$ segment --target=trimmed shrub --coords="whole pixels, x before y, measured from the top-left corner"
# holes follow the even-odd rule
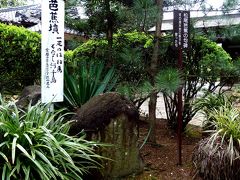
[[[127,96],[138,106],[139,108],[144,101],[153,87],[151,85],[149,88],[149,66],[152,50],[153,41],[153,37],[144,33],[133,31],[135,32],[125,33],[119,32],[113,36],[113,55],[114,65],[116,72],[118,76],[118,82],[116,88],[117,91]],[[78,65],[78,63],[84,61],[88,62],[90,61],[96,63],[100,61],[104,63],[107,70],[109,68],[108,57],[108,48],[106,39],[102,38],[103,39],[92,39],[81,45],[73,51],[73,53],[70,52],[65,55],[70,59],[69,64],[74,67]],[[72,57],[70,58],[69,54],[72,54]]]
[[[147,77],[147,73],[146,69],[151,52],[152,48],[148,48],[152,46],[152,37],[145,34],[146,33],[140,33],[135,31],[133,32],[124,34],[120,32],[114,35],[113,40],[113,56],[115,61],[114,64],[118,74],[120,75],[120,80],[129,82],[133,83],[142,80]],[[107,66],[108,62],[108,56],[107,39],[92,39],[81,45],[73,51],[72,62],[81,61],[85,60],[86,61],[103,61]]]
[[[31,32],[22,27],[18,27],[10,25],[0,24],[0,78],[0,91],[7,91],[14,92],[20,88],[27,85],[32,85],[36,79],[39,79],[41,65],[40,64],[41,53],[40,44],[40,35],[37,33]]]

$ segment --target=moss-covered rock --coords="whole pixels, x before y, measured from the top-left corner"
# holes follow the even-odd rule
[[[110,159],[103,162],[104,169],[103,172],[103,179],[117,179],[124,176],[135,173],[140,173],[143,169],[143,164],[139,154],[139,151],[137,143],[138,133],[138,128],[139,114],[136,108],[130,101],[126,99],[118,93],[107,93],[97,96],[96,96],[91,99],[78,110],[76,115],[72,119],[76,120],[71,129],[70,133],[75,134],[79,133],[83,128],[87,134],[87,137],[91,140],[97,140],[104,143],[111,144],[112,146],[100,150],[100,154]]]

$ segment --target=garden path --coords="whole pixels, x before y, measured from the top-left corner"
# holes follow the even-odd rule
[[[159,93],[158,96],[157,102],[156,117],[159,119],[167,119],[167,117],[165,109],[164,101],[162,93]],[[202,114],[201,113],[197,113],[194,117],[189,123],[190,124],[197,126],[202,127],[203,118],[204,118]],[[142,105],[140,108],[140,111],[141,115],[146,116],[148,113],[148,103],[149,99],[147,99]]]

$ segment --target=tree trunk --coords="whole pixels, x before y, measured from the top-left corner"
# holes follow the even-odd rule
[[[154,39],[155,42],[154,45],[153,53],[150,66],[150,70],[151,82],[154,87],[154,79],[157,73],[158,69],[159,51],[160,47],[161,29],[163,14],[163,0],[156,0],[157,5],[159,10],[156,21],[156,29]],[[153,91],[150,96],[149,107],[149,120],[151,131],[149,138],[149,141],[152,143],[156,143],[156,134],[155,130],[156,122],[156,111],[157,93],[154,91]]]
[[[150,100],[148,105],[149,107],[149,120],[150,130],[149,139],[148,141],[152,143],[156,143],[156,132],[155,128],[156,122],[156,108],[157,98],[157,94],[156,92],[152,92],[150,96]]]
[[[107,24],[107,28],[106,35],[108,43],[108,61],[107,65],[110,66],[112,66],[114,64],[113,59],[113,55],[112,57],[113,51],[112,53],[113,37],[113,26],[114,24],[111,10],[110,6],[110,2],[109,0],[105,0],[106,12]]]

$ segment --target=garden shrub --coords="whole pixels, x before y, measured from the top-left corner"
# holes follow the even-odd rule
[[[147,48],[151,46],[152,46],[152,37],[140,32],[134,31],[135,32],[127,33],[122,33],[120,32],[116,34],[114,34],[113,39],[113,51],[116,51],[121,52],[122,48],[130,48],[128,47],[135,48],[142,47]],[[106,58],[107,44],[107,40],[103,38],[101,39],[91,39],[84,43],[74,50],[74,54],[73,55],[75,59],[77,57],[81,59],[79,60],[86,58],[96,58],[104,60]]]
[[[116,76],[114,67],[110,68],[107,72],[104,71],[104,66],[103,62],[98,62],[96,63],[83,61],[78,63],[77,67],[71,67],[69,64],[65,65],[64,72],[64,101],[60,103],[56,103],[57,106],[64,107],[73,112],[79,108],[91,98],[100,94],[107,92],[112,91],[117,81],[118,77]]]
[[[147,66],[149,64],[149,60],[152,43],[152,37],[143,33],[137,32],[135,31],[130,33],[123,33],[119,32],[113,36],[113,51],[114,65],[116,73],[119,77],[118,79],[117,89],[119,89],[118,87],[127,86],[131,86],[136,92],[136,87],[143,83],[148,77]],[[92,61],[96,62],[100,61],[104,63],[106,68],[108,68],[108,53],[107,40],[103,38],[101,39],[93,39],[86,42],[81,45],[73,51],[72,58],[72,62],[69,64],[75,64],[72,66],[76,66],[76,62],[83,61]]]
[[[0,24],[0,84],[0,91],[6,90],[12,92],[14,92],[20,88],[27,85],[32,85],[36,79],[40,79],[40,73],[41,67],[40,62],[41,56],[40,39],[40,35],[37,33],[29,31],[24,28],[10,25]]]
[[[183,126],[184,128],[193,117],[197,111],[193,107],[193,100],[208,82],[207,92],[213,92],[217,87],[221,87],[227,84],[232,84],[236,78],[232,78],[237,76],[236,65],[232,61],[230,55],[215,43],[202,36],[196,36],[191,38],[191,51],[183,53],[184,62],[182,74],[183,84],[183,93],[184,99]],[[136,102],[138,101],[138,108],[147,96],[142,97],[142,90],[147,90],[150,92],[155,87],[151,87],[149,81],[149,67],[152,55],[153,45],[153,36],[138,32],[124,33],[119,32],[114,35],[113,44],[113,56],[115,60],[114,65],[119,76],[119,85],[117,89],[125,94],[129,94],[133,93],[132,99],[136,98],[136,93],[139,98]],[[103,61],[106,65],[108,54],[107,41],[104,39],[93,39],[83,44],[73,51],[72,56],[72,62],[80,61],[84,60],[89,61]],[[165,70],[169,68],[173,69],[177,67],[177,54],[172,47],[172,36],[167,35],[161,38],[161,43],[160,56],[158,66],[159,71]],[[169,126],[176,130],[177,127],[177,102],[176,93],[170,93],[163,90],[166,104],[166,109],[168,117]],[[221,83],[215,84],[218,80]],[[159,80],[164,78],[155,78]]]
[[[50,104],[38,104],[34,106],[29,105],[28,109],[25,111],[20,110],[13,102],[5,103],[0,97],[0,172],[2,180],[9,179],[33,179],[41,180],[59,179],[80,180],[91,169],[96,168],[100,168],[101,166],[98,162],[102,157],[96,154],[95,151],[99,144],[95,142],[85,140],[83,133],[78,133],[79,137],[73,136],[68,136],[71,122],[66,120],[65,118],[67,114],[63,114],[63,109],[49,112]]]
[[[217,90],[221,91],[222,87],[226,85],[233,85],[236,76],[238,76],[235,70],[236,67],[228,53],[224,49],[220,47],[215,43],[202,36],[196,36],[191,39],[191,50],[183,54],[184,61],[183,62],[183,66],[182,77],[184,81],[183,86],[184,105],[183,118],[183,130],[188,123],[194,116],[199,109],[194,108],[193,104],[196,97],[201,92],[203,98],[208,94]],[[164,93],[165,105],[168,118],[168,123],[171,128],[176,130],[178,126],[177,125],[177,93],[171,94]],[[165,68],[167,66],[177,66],[176,60],[177,58],[176,54],[171,47],[166,54],[168,55],[164,57]]]
[[[120,76],[121,81],[137,81],[145,76],[146,72],[144,69],[148,63],[148,59],[149,53],[148,55],[149,46],[151,46],[152,38],[143,33],[135,32],[124,34],[120,32],[113,36],[113,56],[115,60],[114,65]],[[107,39],[92,39],[81,45],[73,51],[73,61],[80,61],[84,60],[89,61],[102,61],[106,64],[108,64],[107,60],[108,56]],[[123,57],[125,53],[127,56]]]
[[[196,172],[204,179],[218,179],[235,180],[239,179],[240,171],[239,172],[240,158],[240,130],[240,115],[239,110],[231,106],[227,105],[223,105],[217,109],[213,109],[208,112],[208,115],[211,119],[211,124],[214,130],[209,130],[210,136],[200,141],[194,150],[193,157],[193,161],[195,168]]]

